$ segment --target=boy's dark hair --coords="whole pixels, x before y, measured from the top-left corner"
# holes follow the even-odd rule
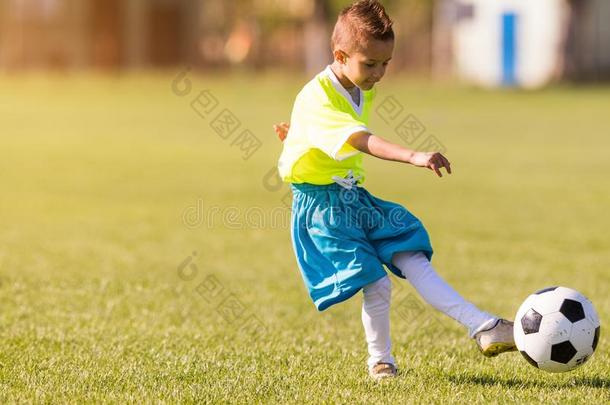
[[[384,6],[377,0],[360,0],[343,9],[339,15],[332,35],[331,44],[333,52],[338,46],[347,49],[351,49],[371,39],[381,40],[385,41],[394,39],[393,22],[389,17],[385,10]]]

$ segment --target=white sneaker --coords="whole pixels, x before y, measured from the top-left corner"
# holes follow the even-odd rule
[[[377,381],[382,380],[380,379],[395,377],[397,374],[397,370],[395,366],[390,363],[386,363],[380,362],[376,364],[371,368],[370,367],[369,373],[370,377]]]
[[[513,322],[503,319],[499,319],[490,327],[478,332],[473,336],[482,354],[487,357],[494,357],[502,353],[517,350],[514,340],[513,333]]]

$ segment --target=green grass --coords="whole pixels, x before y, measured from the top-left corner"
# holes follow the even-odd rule
[[[3,186],[0,195],[0,402],[283,402],[402,403],[573,402],[600,403],[610,401],[610,354],[605,331],[593,359],[575,372],[553,376],[532,368],[517,353],[489,360],[479,355],[461,327],[427,309],[403,317],[396,305],[415,293],[407,282],[395,282],[392,318],[393,351],[401,371],[399,378],[378,385],[368,380],[364,366],[365,344],[360,318],[361,295],[319,314],[309,300],[292,253],[288,226],[279,223],[233,229],[217,215],[210,225],[198,223],[192,208],[201,200],[206,212],[234,207],[243,223],[246,209],[258,206],[268,222],[271,212],[280,212],[285,191],[264,186],[263,176],[274,166],[281,147],[270,130],[273,122],[288,119],[293,98],[306,78],[274,75],[193,78],[193,93],[181,98],[171,92],[172,74],[143,76],[52,78],[17,76],[0,77],[0,178]],[[610,88],[555,88],[534,93],[493,92],[389,78],[379,89],[378,103],[393,94],[414,115],[445,145],[455,173],[440,180],[425,170],[367,158],[368,188],[376,195],[404,204],[427,225],[435,249],[434,266],[453,286],[482,308],[511,318],[526,295],[546,285],[566,285],[582,291],[594,302],[604,325],[610,321],[610,217],[608,112]],[[190,102],[202,89],[210,89],[223,107],[229,108],[264,143],[251,159],[244,161],[238,149],[212,132],[208,123],[191,109]],[[240,318],[229,322],[216,310],[227,296],[240,300]],[[371,126],[391,140],[402,142],[390,126],[374,115]],[[263,325],[254,332],[244,320],[255,313]],[[193,267],[177,268],[194,250]],[[216,286],[223,289],[218,295],[203,292]]]

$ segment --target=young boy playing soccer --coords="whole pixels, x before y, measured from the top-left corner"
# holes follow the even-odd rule
[[[391,21],[380,2],[371,0],[361,0],[344,9],[339,16],[332,37],[333,63],[306,85],[296,97],[290,124],[282,123],[274,127],[284,146],[279,162],[279,171],[283,181],[291,183],[293,193],[291,234],[295,253],[304,282],[317,309],[321,311],[350,297],[363,289],[362,317],[369,353],[367,364],[371,377],[378,379],[396,375],[395,361],[391,353],[389,312],[390,308],[391,284],[384,265],[398,277],[407,279],[429,304],[465,326],[483,354],[490,357],[503,352],[515,350],[511,323],[482,311],[464,299],[437,275],[430,262],[433,252],[427,232],[421,222],[402,206],[374,197],[364,187],[363,152],[381,159],[407,163],[432,170],[440,177],[442,168],[451,173],[450,161],[440,153],[417,152],[389,142],[374,134],[368,127],[371,105],[375,95],[374,85],[383,77],[393,52],[394,38]]]

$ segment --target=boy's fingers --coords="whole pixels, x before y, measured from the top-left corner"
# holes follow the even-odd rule
[[[274,124],[273,127],[274,130],[279,139],[283,142],[285,140],[287,133],[288,132],[286,128],[282,127],[279,127],[278,124]]]
[[[439,169],[443,167],[446,169],[449,174],[451,174],[451,170],[450,163],[446,157],[445,157],[440,153],[436,153],[433,158],[433,160],[438,167]]]
[[[453,173],[452,172],[451,169],[451,165],[447,158],[445,158],[444,156],[442,157],[444,166],[449,174]]]
[[[435,171],[438,177],[442,177],[442,174],[440,170],[439,171],[439,166],[435,163],[434,162],[430,164],[431,169]]]
[[[289,128],[289,124],[285,122],[281,122],[283,123],[274,124],[273,127],[274,131],[278,133],[279,134],[288,132]]]

